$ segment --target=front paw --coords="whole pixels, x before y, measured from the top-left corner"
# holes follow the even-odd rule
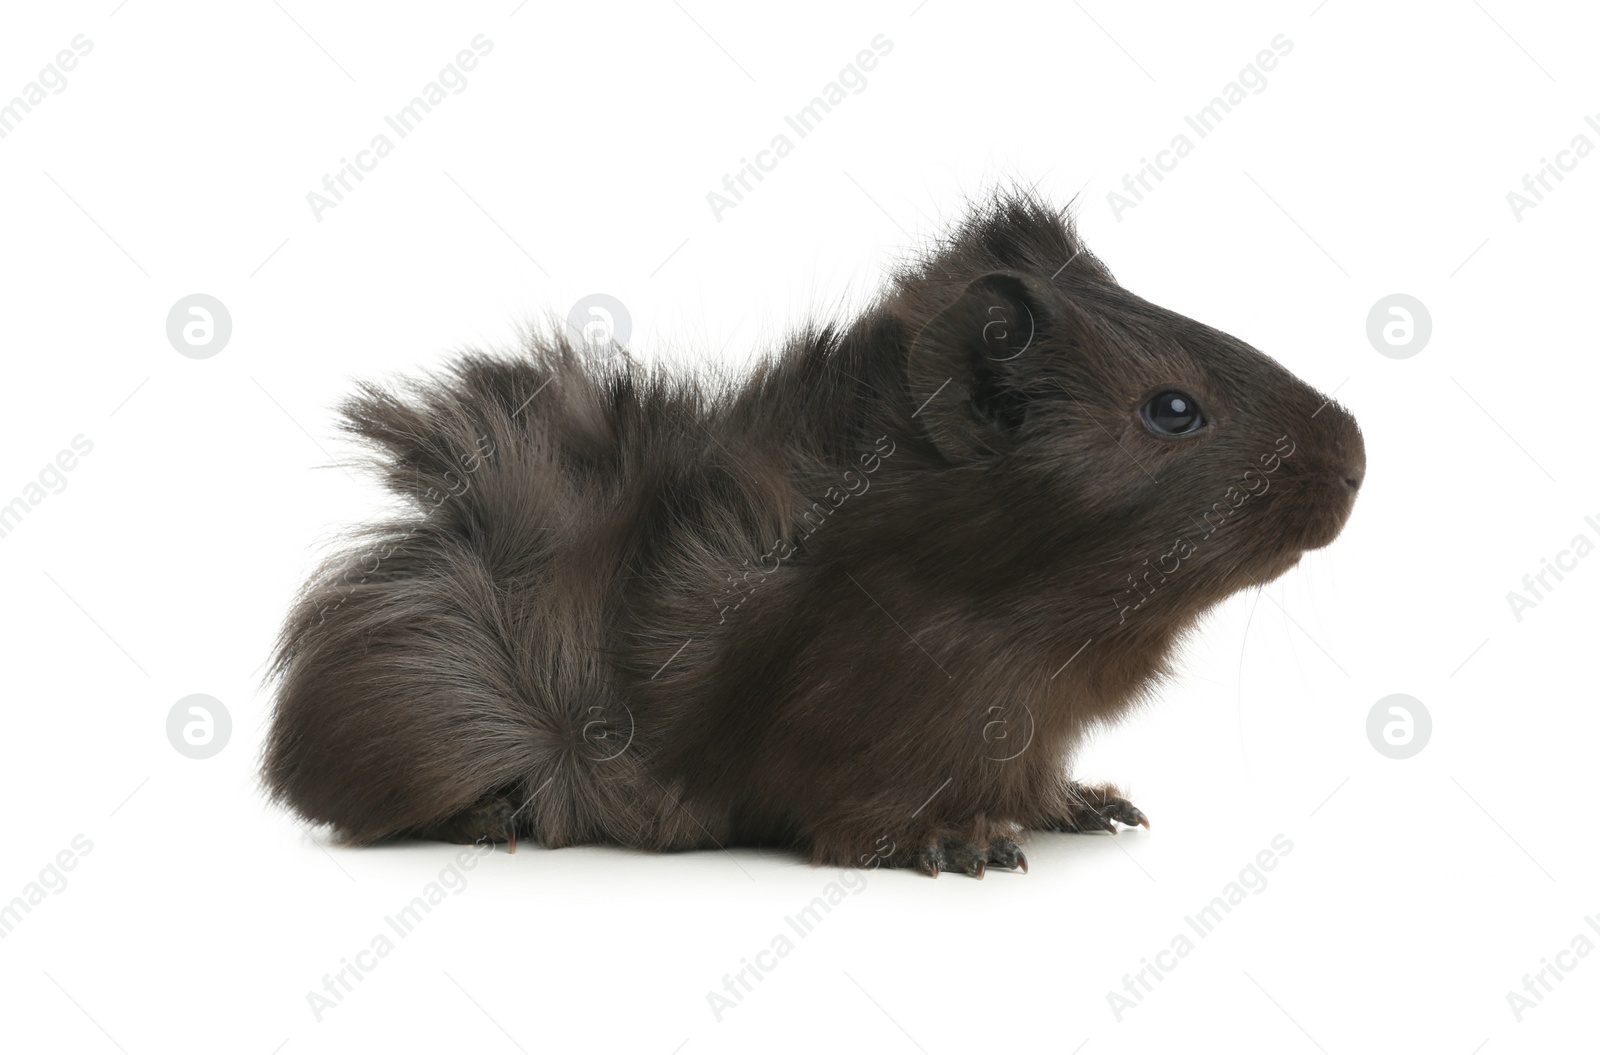
[[[1027,859],[1015,840],[999,834],[980,841],[970,841],[960,836],[948,835],[922,845],[902,863],[935,878],[943,871],[959,871],[979,879],[984,877],[987,865],[992,864],[1005,869],[1018,869],[1025,874],[1028,870]]]
[[[958,832],[946,827],[897,842],[881,838],[874,853],[860,855],[855,863],[866,868],[912,868],[936,878],[944,871],[960,872],[982,880],[989,865],[1028,872],[1028,864],[1024,853],[1011,836],[979,824]],[[1017,831],[1013,825],[1006,830]]]
[[[1063,789],[1057,809],[1033,827],[1043,830],[1070,832],[1107,831],[1114,833],[1118,831],[1116,821],[1128,826],[1140,825],[1148,830],[1150,826],[1147,817],[1112,785],[1083,785],[1074,783]]]

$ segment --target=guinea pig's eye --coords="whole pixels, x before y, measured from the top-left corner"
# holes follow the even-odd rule
[[[1192,396],[1178,390],[1169,390],[1160,393],[1148,400],[1143,408],[1142,415],[1145,426],[1159,436],[1179,436],[1194,432],[1206,423],[1198,403]]]

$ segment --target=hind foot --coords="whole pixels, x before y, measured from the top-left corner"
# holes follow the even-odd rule
[[[516,850],[517,836],[514,820],[516,809],[509,800],[499,795],[489,795],[462,812],[432,824],[414,829],[410,834],[417,838],[464,844],[494,843],[505,842],[513,854]]]
[[[1145,815],[1111,785],[1082,785],[1074,782],[1063,787],[1053,808],[1046,817],[1029,825],[1033,829],[1068,832],[1083,832],[1103,830],[1115,833],[1118,829],[1115,821],[1129,826],[1140,825],[1149,830],[1149,822]]]

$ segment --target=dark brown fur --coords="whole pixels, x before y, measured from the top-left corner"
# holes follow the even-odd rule
[[[597,841],[661,850],[761,842],[795,846],[816,863],[981,869],[1023,863],[1012,839],[1025,829],[1085,830],[1144,820],[1115,790],[1074,784],[1065,768],[1088,726],[1120,716],[1164,674],[1172,645],[1210,605],[1281,573],[1341,530],[1365,466],[1355,420],[1252,347],[1126,292],[1081,244],[1067,219],[1023,195],[1002,195],[979,210],[923,263],[903,270],[877,305],[846,327],[807,330],[741,382],[673,377],[619,357],[599,362],[558,335],[533,339],[518,357],[461,356],[445,375],[395,393],[369,384],[345,406],[346,428],[373,445],[388,483],[416,512],[377,526],[314,577],[287,620],[276,654],[277,709],[265,757],[265,779],[276,798],[355,843],[407,835],[463,840],[516,833],[552,847]],[[1144,399],[1170,385],[1198,396],[1210,423],[1191,437],[1156,437],[1140,421]]]

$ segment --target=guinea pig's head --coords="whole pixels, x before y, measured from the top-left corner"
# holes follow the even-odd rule
[[[1348,519],[1366,467],[1361,430],[1347,411],[1241,340],[1124,291],[1057,215],[1014,204],[969,231],[962,263],[1008,264],[986,271],[922,272],[924,319],[909,347],[906,384],[916,420],[946,466],[971,468],[1006,501],[1019,533],[1037,532],[1039,545],[1108,591],[1134,586],[1129,603],[1159,596],[1188,611],[1288,571],[1305,551],[1330,544]]]

